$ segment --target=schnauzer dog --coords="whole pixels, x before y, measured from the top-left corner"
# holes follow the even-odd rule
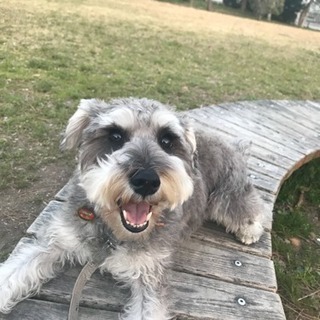
[[[62,211],[45,217],[36,223],[36,231],[33,237],[25,238],[0,268],[0,311],[7,314],[16,303],[39,291],[41,284],[54,277],[67,261],[82,264],[101,257],[100,269],[111,273],[116,280],[127,285],[131,290],[131,297],[124,308],[121,319],[132,320],[164,320],[170,318],[169,307],[166,295],[166,274],[173,252],[181,240],[188,236],[206,220],[213,220],[225,226],[227,231],[234,233],[241,242],[248,244],[258,241],[263,231],[263,202],[247,177],[246,164],[241,148],[227,143],[193,125],[187,114],[177,113],[171,108],[153,100],[128,98],[113,100],[108,103],[98,100],[82,100],[76,112],[70,119],[61,145],[64,150],[78,149],[78,165],[71,180],[67,200]],[[114,248],[105,255],[104,242],[111,237],[115,242]],[[79,209],[95,216],[90,221],[79,218]]]

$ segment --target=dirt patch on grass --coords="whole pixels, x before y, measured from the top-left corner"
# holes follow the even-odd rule
[[[1,191],[0,214],[0,233],[1,237],[0,246],[0,261],[7,257],[21,237],[25,235],[26,230],[42,210],[53,198],[57,192],[68,180],[72,172],[72,170],[61,163],[54,163],[41,168],[38,173],[37,181],[25,189],[18,190],[14,189],[8,189],[4,191]]]

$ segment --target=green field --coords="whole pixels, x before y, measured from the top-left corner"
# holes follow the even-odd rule
[[[320,99],[319,50],[301,48],[301,44],[274,46],[282,31],[278,28],[270,42],[270,25],[266,24],[258,27],[266,28],[267,40],[247,34],[252,25],[243,30],[244,36],[239,36],[236,26],[226,35],[213,25],[209,33],[198,24],[196,29],[192,24],[200,19],[210,19],[210,13],[151,1],[138,1],[135,7],[130,6],[130,1],[48,1],[36,0],[25,2],[14,1],[9,2],[0,0],[2,22],[0,37],[0,143],[1,150],[0,174],[0,188],[23,187],[36,178],[36,170],[44,163],[55,161],[60,157],[57,149],[59,134],[81,98],[96,97],[107,99],[114,97],[133,96],[154,98],[166,103],[174,104],[181,109],[193,108],[202,105],[228,101],[262,99]],[[216,13],[221,19],[237,19]],[[178,18],[173,20],[172,13]],[[248,20],[248,24],[257,22]],[[296,28],[291,28],[294,35]],[[168,27],[172,21],[173,28]],[[190,22],[190,16],[195,18]]]

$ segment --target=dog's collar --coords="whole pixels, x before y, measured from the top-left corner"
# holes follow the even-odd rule
[[[90,278],[93,273],[99,268],[105,259],[110,249],[116,249],[117,240],[113,237],[112,233],[106,230],[106,226],[104,229],[103,235],[100,239],[103,243],[101,250],[105,254],[93,254],[93,260],[88,262],[83,268],[78,276],[72,292],[68,315],[68,320],[78,320],[78,315],[80,302],[82,291],[86,283]],[[99,218],[96,219],[96,215],[93,207],[85,206],[78,209],[77,213],[80,218],[86,221],[98,220],[97,223],[99,223]]]
[[[80,218],[86,221],[92,221],[96,220],[97,224],[101,223],[100,219],[97,217],[95,212],[93,206],[87,205],[78,209],[77,213]],[[103,249],[107,251],[109,249],[115,249],[118,242],[112,234],[112,233],[105,225],[103,228],[103,235],[100,239],[102,240],[103,245]]]

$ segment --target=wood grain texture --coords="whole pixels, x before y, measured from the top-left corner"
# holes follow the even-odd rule
[[[246,140],[254,142],[251,147],[251,157],[259,156],[257,158],[283,168],[286,169],[288,165],[292,164],[292,160],[281,154],[273,152],[272,148],[265,148],[265,145],[261,145],[254,139],[250,135],[244,136],[237,134],[237,132],[228,130],[228,128],[224,128],[223,125],[218,127],[215,122],[220,122],[220,120],[216,121],[208,121],[208,117],[198,111],[198,108],[189,112],[190,117],[195,120],[195,127],[199,127],[220,136],[226,140]]]
[[[51,302],[32,299],[29,299],[17,305],[13,311],[9,315],[4,315],[0,314],[0,320],[66,320],[68,313],[68,305],[55,303]],[[102,310],[80,307],[79,320],[118,320],[118,313]]]
[[[288,158],[295,161],[301,157],[301,152],[290,147],[281,142],[280,138],[276,138],[274,134],[270,137],[267,136],[269,132],[265,132],[262,130],[257,130],[256,128],[252,128],[252,126],[248,126],[249,120],[244,118],[246,125],[242,124],[242,119],[235,116],[231,117],[228,113],[223,112],[220,108],[209,107],[201,108],[201,112],[205,114],[207,118],[205,119],[216,119],[212,124],[216,129],[223,131],[227,131],[233,133],[235,136],[254,141],[254,143],[270,151],[274,154],[277,154],[283,157]]]
[[[229,113],[236,114],[250,120],[250,123],[264,131],[280,139],[280,142],[285,144],[304,153],[308,153],[309,149],[313,149],[315,145],[315,139],[316,139],[314,130],[304,125],[302,121],[296,117],[292,117],[288,118],[288,111],[285,116],[280,112],[271,112],[266,108],[261,108],[258,103],[251,102],[245,105],[245,107],[235,104],[222,106],[224,110],[228,110]]]
[[[261,319],[284,319],[281,302],[277,294],[263,290],[256,289],[249,287],[191,274],[187,274],[182,272],[172,271],[169,275],[169,279],[171,287],[169,294],[169,299],[172,303],[171,309],[178,319],[188,317],[194,319],[200,318],[215,319],[236,319],[237,315],[241,319],[257,319],[258,314]],[[84,290],[81,302],[84,311],[92,309],[92,313],[97,317],[94,319],[105,319],[97,314],[97,312],[103,310],[115,312],[119,312],[122,306],[129,296],[120,289],[112,278],[107,275],[104,277],[96,272],[88,282]],[[80,269],[76,268],[67,271],[59,277],[46,284],[37,299],[46,300],[60,306],[67,306],[70,301],[70,294],[73,284]],[[52,319],[64,319],[54,310]],[[238,301],[239,297],[247,301],[245,306],[239,305]],[[17,314],[13,313],[11,318],[3,318],[13,320],[18,319]],[[21,316],[21,312],[26,309],[18,309]],[[20,308],[27,302],[20,303]],[[66,312],[64,307],[62,317]],[[83,316],[81,310],[79,315]]]
[[[277,288],[276,279],[273,262],[267,258],[250,254],[242,251],[238,251],[232,248],[215,244],[209,241],[205,242],[200,239],[193,238],[192,241],[183,242],[175,254],[173,268],[174,270],[210,278],[223,280],[227,282],[240,284],[269,291],[275,292]],[[238,262],[242,266],[237,266]]]
[[[199,277],[179,272],[172,275],[171,282],[173,289],[174,304],[173,309],[176,314],[184,316],[177,317],[183,319],[187,316],[192,319],[238,320],[240,319],[253,320],[261,319],[266,320],[284,320],[285,317],[280,299],[278,295],[267,291],[255,289],[212,279],[208,279],[204,277]],[[239,305],[239,299],[245,300],[245,305]]]
[[[169,276],[172,287],[169,293],[172,303],[172,310],[175,315],[175,319],[238,319],[255,320],[259,318],[266,320],[285,319],[282,308],[281,302],[277,294],[265,291],[227,283],[220,281],[186,274],[179,272],[174,272]],[[51,284],[51,294],[49,297],[54,297],[59,293],[60,303],[58,302],[30,299],[22,302],[8,315],[0,315],[0,320],[65,320],[67,315],[69,299],[63,300],[68,295],[63,291],[68,287],[60,282],[68,283],[72,278],[68,273],[60,278],[61,281],[53,280]],[[80,320],[113,320],[118,319],[118,312],[105,310],[105,308],[114,309],[118,309],[118,303],[111,299],[112,293],[122,304],[125,300],[125,296],[118,293],[112,284],[101,280],[98,274],[95,274],[89,286],[83,294],[80,311]],[[244,299],[245,305],[241,306],[237,300]],[[109,292],[101,297],[100,296],[101,292]],[[42,299],[46,297],[45,294],[40,294]],[[47,294],[49,294],[50,289],[47,288]],[[109,298],[109,303],[104,302]],[[57,290],[52,290],[54,286]]]
[[[293,156],[295,150],[297,153],[301,153],[304,151],[300,149],[304,146],[294,143],[293,137],[287,134],[281,134],[282,123],[277,123],[267,118],[262,118],[261,121],[254,121],[254,118],[259,116],[260,109],[255,110],[255,112],[246,109],[234,104],[229,105],[224,105],[219,108],[220,111],[217,116],[220,116],[221,111],[224,122],[228,122],[238,127],[238,132],[244,132],[249,131],[251,136],[258,135],[261,142],[266,142],[265,138],[270,142],[268,144],[277,145],[280,150],[291,152]],[[216,111],[212,113],[216,116]],[[241,115],[242,111],[245,114]],[[270,111],[268,114],[270,115]]]
[[[217,225],[212,222],[208,221],[203,224],[204,225],[192,235],[192,238],[198,239],[204,242],[208,242],[216,246],[224,248],[229,248],[233,250],[235,254],[238,252],[245,252],[255,256],[255,255],[271,259],[272,250],[271,252],[271,236],[270,232],[264,232],[261,238],[257,243],[250,245],[244,245],[235,239],[234,235],[230,233],[226,233],[225,228]]]

